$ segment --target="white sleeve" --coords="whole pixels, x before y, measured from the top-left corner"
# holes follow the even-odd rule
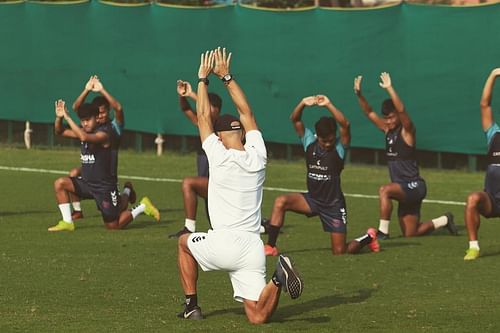
[[[260,156],[267,160],[267,152],[263,138],[261,132],[257,130],[253,130],[246,133],[246,140],[245,149],[251,148],[255,149]]]
[[[211,133],[202,143],[202,147],[206,154],[209,162],[209,165],[213,166],[218,165],[217,160],[225,159],[224,158],[226,151],[227,151],[218,137],[215,133]]]

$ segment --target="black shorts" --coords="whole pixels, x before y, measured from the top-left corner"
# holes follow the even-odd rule
[[[209,177],[209,168],[208,159],[204,151],[197,153],[197,168],[198,176],[205,177]]]
[[[308,217],[319,216],[322,223],[323,229],[325,232],[334,233],[338,233],[347,234],[347,212],[346,207],[345,200],[339,200],[332,205],[326,205],[322,203],[311,197],[309,193],[301,193],[308,204],[311,210],[311,214],[307,214]]]
[[[420,217],[420,213],[422,202],[426,195],[427,190],[425,180],[415,180],[417,181],[405,182],[398,182],[402,189],[405,193],[405,200],[399,201],[398,210],[398,218],[406,215],[412,215]]]
[[[121,212],[120,205],[120,194],[116,186],[113,188],[102,188],[89,185],[82,177],[70,177],[75,189],[75,194],[79,196],[82,199],[94,199],[98,208],[101,212],[104,223],[117,221]]]
[[[494,194],[489,191],[485,190],[485,191],[488,195],[491,201],[492,209],[491,213],[487,215],[482,215],[487,218],[500,217],[500,193]]]

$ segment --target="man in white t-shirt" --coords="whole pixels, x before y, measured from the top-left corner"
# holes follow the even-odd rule
[[[208,207],[213,229],[206,233],[183,234],[179,239],[178,262],[181,282],[186,298],[184,311],[178,316],[185,319],[203,319],[201,310],[197,303],[197,291],[198,263],[204,271],[221,270],[229,272],[234,294],[234,299],[243,303],[248,320],[252,323],[259,324],[266,322],[277,307],[282,286],[294,300],[302,293],[303,283],[292,266],[290,258],[284,255],[280,255],[272,280],[265,284],[266,268],[263,244],[259,235],[261,215],[262,194],[267,156],[264,142],[244,93],[229,72],[231,54],[226,55],[226,49],[219,49],[202,54],[199,75],[197,108],[198,124],[202,146],[207,155],[209,163]],[[221,79],[226,86],[240,116],[222,115],[212,124],[207,88],[209,82],[208,77],[212,72]],[[243,130],[246,130],[245,144]]]

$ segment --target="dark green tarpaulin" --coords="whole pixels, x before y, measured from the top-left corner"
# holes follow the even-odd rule
[[[362,115],[353,92],[353,78],[360,73],[364,76],[364,94],[377,111],[386,94],[378,85],[380,71],[390,71],[395,86],[417,126],[419,149],[482,154],[486,149],[479,118],[479,100],[483,84],[491,68],[500,67],[500,5],[469,7],[438,7],[406,4],[371,10],[335,10],[319,9],[295,12],[277,12],[256,10],[236,6],[208,9],[186,9],[157,6],[121,7],[92,2],[74,5],[52,5],[32,3],[0,5],[0,79],[1,119],[41,122],[53,122],[53,101],[60,97],[71,103],[81,91],[90,75],[98,74],[106,88],[123,104],[126,115],[126,129],[157,133],[196,135],[196,130],[179,110],[175,84],[177,79],[189,80],[195,87],[200,52],[218,46],[226,46],[233,52],[232,71],[245,91],[268,142],[296,143],[297,139],[288,118],[295,105],[304,96],[324,92],[351,120],[354,147],[383,147],[382,135]],[[224,100],[223,112],[235,112],[222,84],[213,78],[210,89],[221,94]],[[309,126],[326,110],[311,107],[303,114]],[[500,99],[500,89],[496,89],[496,99]]]

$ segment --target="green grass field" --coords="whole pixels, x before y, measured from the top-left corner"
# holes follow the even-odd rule
[[[179,182],[133,181],[139,196],[147,194],[160,209],[163,218],[159,224],[142,215],[125,231],[107,232],[92,201],[82,203],[86,219],[77,222],[75,233],[49,233],[46,228],[61,219],[52,190],[57,174],[0,169],[0,332],[305,332],[459,332],[500,331],[500,285],[498,281],[500,270],[500,224],[498,219],[484,220],[480,231],[481,259],[464,263],[463,256],[468,243],[463,223],[463,205],[423,204],[423,219],[429,219],[451,210],[460,228],[460,237],[452,237],[444,230],[423,238],[403,239],[395,219],[391,225],[391,240],[382,242],[382,252],[333,257],[330,252],[329,236],[323,232],[318,219],[289,214],[277,246],[292,256],[303,275],[305,287],[302,297],[294,301],[283,295],[279,306],[270,323],[262,326],[248,325],[241,305],[232,299],[232,290],[227,274],[222,272],[200,273],[198,298],[206,319],[200,322],[178,320],[174,315],[182,309],[183,295],[178,276],[176,260],[177,243],[166,236],[183,226],[183,208]],[[123,151],[120,155],[120,175],[154,177],[176,179],[195,174],[195,156],[171,154],[160,157]],[[452,171],[421,170],[428,183],[428,199],[463,201],[468,193],[482,188],[483,174]],[[0,166],[67,170],[79,164],[77,150],[24,150],[0,148]],[[343,188],[346,193],[376,195],[379,186],[388,181],[387,169],[348,165],[343,174]],[[377,199],[348,197],[349,228],[348,238],[353,238],[378,223],[378,203]],[[305,189],[304,162],[272,161],[268,165],[266,187]],[[266,190],[264,194],[263,214],[269,215],[274,198],[282,192]],[[198,230],[208,229],[203,207],[199,204]],[[272,273],[276,258],[268,258],[268,278]]]

